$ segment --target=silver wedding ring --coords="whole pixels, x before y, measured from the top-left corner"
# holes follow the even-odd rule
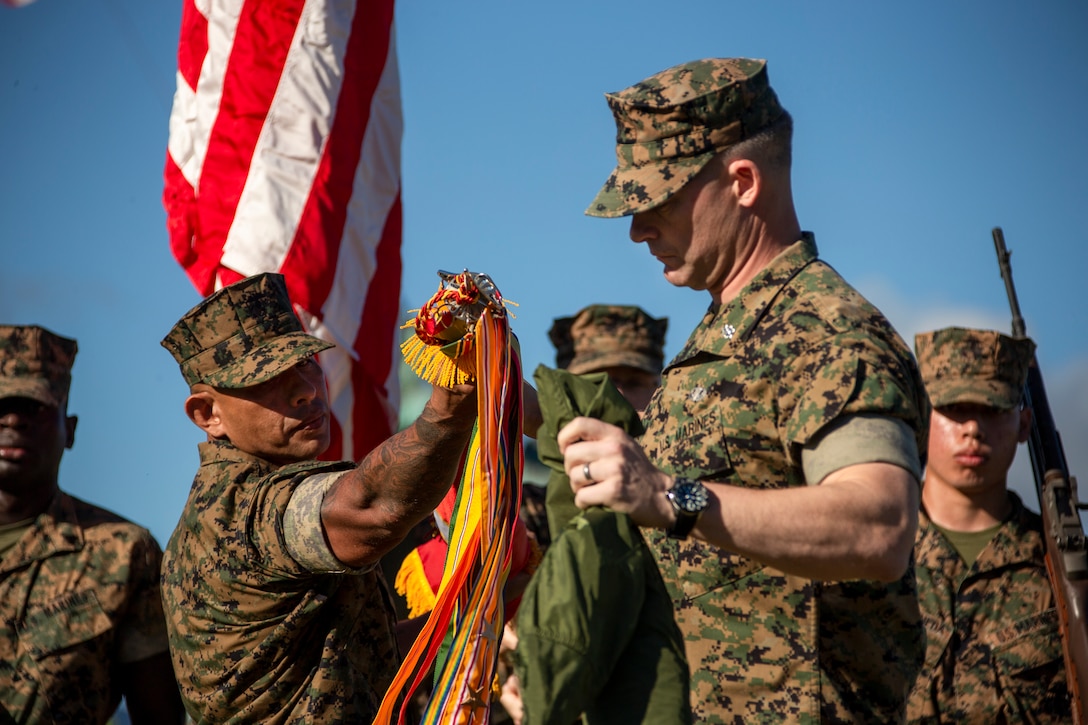
[[[585,463],[582,468],[582,472],[584,477],[586,481],[590,483],[594,482],[590,472],[590,463]]]

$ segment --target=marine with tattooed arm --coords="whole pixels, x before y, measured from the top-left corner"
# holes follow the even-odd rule
[[[198,722],[324,723],[370,722],[399,664],[391,599],[376,562],[436,507],[448,489],[477,414],[473,387],[436,388],[415,423],[385,441],[359,463],[318,461],[330,441],[330,419],[324,374],[313,356],[331,345],[304,332],[292,308],[282,275],[268,273],[252,276],[218,291],[184,315],[162,342],[178,362],[191,391],[185,402],[186,415],[208,435],[200,447],[200,466],[180,520],[165,551],[162,576],[172,658],[188,713]]]

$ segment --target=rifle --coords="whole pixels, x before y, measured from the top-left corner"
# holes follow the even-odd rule
[[[1082,696],[1088,690],[1088,628],[1085,621],[1088,604],[1088,544],[1078,511],[1088,507],[1077,502],[1076,479],[1070,476],[1060,437],[1052,417],[1037,358],[1030,365],[1024,399],[1033,412],[1028,446],[1043,525],[1048,573],[1057,601],[1068,685],[1073,701],[1074,722],[1085,723]],[[1022,339],[1026,334],[1013,282],[1010,262],[1001,228],[995,227],[992,232],[1000,269],[1012,312],[1012,335]]]

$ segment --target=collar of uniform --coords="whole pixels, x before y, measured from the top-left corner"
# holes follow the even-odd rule
[[[1012,509],[990,543],[976,562],[977,571],[983,572],[1006,567],[1010,565],[1033,561],[1040,567],[1045,567],[1045,544],[1041,534],[1041,521],[1032,526],[1033,514],[1026,509],[1018,495],[1012,491],[1008,492]]]
[[[941,572],[947,577],[958,580],[966,569],[966,564],[957,552],[932,523],[925,511],[924,506],[920,508],[918,527],[915,546],[915,566]]]
[[[1012,491],[1008,491],[1012,509],[1000,528],[969,571],[975,574],[1002,568],[1013,564],[1034,561],[1040,566],[1045,566],[1043,541],[1038,529],[1031,520],[1035,515],[1026,509],[1018,495]],[[964,562],[955,549],[932,523],[923,507],[919,513],[919,531],[916,543],[916,565],[945,572],[947,576],[955,578],[967,573]]]
[[[702,352],[725,358],[750,335],[781,291],[799,272],[816,259],[818,254],[814,235],[810,232],[803,232],[801,238],[787,248],[774,259],[727,305],[712,305],[684,348],[668,366],[670,368]]]
[[[0,572],[6,572],[21,568],[34,561],[45,559],[59,553],[77,551],[83,547],[84,539],[76,514],[74,501],[65,493],[59,491],[46,510],[39,515],[28,530],[3,559]]]
[[[213,440],[199,443],[198,447],[201,467],[223,463],[244,463],[256,467],[260,476],[272,472],[281,467],[273,463],[240,450],[228,441],[220,440]]]

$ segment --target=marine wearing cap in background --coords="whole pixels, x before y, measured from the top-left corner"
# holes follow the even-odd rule
[[[331,419],[324,374],[313,355],[332,345],[304,332],[293,310],[283,275],[263,272],[219,290],[182,316],[161,342],[178,363],[191,391],[185,402],[186,415],[208,435],[199,446],[201,462],[180,520],[167,546],[162,567],[163,601],[168,605],[170,648],[186,707],[195,721],[223,722],[244,711],[249,721],[371,722],[399,663],[389,594],[376,562],[436,507],[450,485],[476,416],[472,391],[434,388],[419,421],[382,443],[361,462],[316,460],[329,448]]]
[[[556,366],[575,374],[604,372],[629,402],[639,411],[643,410],[660,384],[660,375],[664,361],[664,345],[668,322],[667,318],[653,318],[637,306],[594,304],[583,309],[573,316],[557,318],[549,331],[549,336],[556,349]]]
[[[55,334],[39,326],[22,326],[0,325],[0,397],[25,397],[53,406],[62,407],[66,404],[71,382],[71,371],[78,348],[76,341]]]
[[[600,371],[610,367],[625,366],[659,375],[664,363],[664,345],[668,322],[667,318],[653,318],[637,306],[594,304],[583,309],[573,316],[555,319],[549,331],[549,337],[556,349],[556,366],[575,374]]]
[[[941,721],[1020,722],[1028,712],[1032,723],[1072,722],[1055,600],[1046,569],[1041,519],[1008,486],[1007,475],[1019,445],[1030,435],[1031,410],[1022,408],[1024,389],[1035,348],[1033,341],[990,330],[951,327],[915,335],[916,355],[932,406],[927,459],[915,551],[919,603],[927,631],[927,667],[919,674],[908,703],[908,722],[917,724]]]
[[[38,326],[0,325],[0,493],[0,621],[20,623],[17,627],[0,627],[0,711],[14,722],[54,722],[107,723],[124,696],[134,724],[182,722],[183,713],[169,659],[158,580],[161,551],[147,529],[60,490],[58,476],[63,451],[74,444],[77,417],[66,414],[77,342]],[[123,474],[123,468],[104,473],[106,481]]]
[[[951,327],[915,335],[915,347],[920,369],[931,404],[936,408],[959,403],[973,403],[1003,410],[1009,410],[1018,407],[1023,399],[1023,393],[1036,344],[1028,338],[1014,338],[996,331]]]

